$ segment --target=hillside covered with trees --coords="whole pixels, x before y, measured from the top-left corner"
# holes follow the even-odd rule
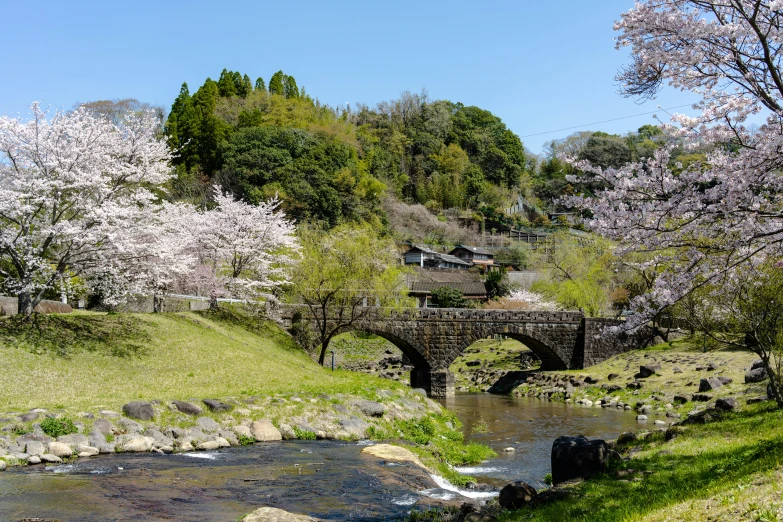
[[[511,192],[527,189],[536,163],[526,152],[521,141],[498,117],[485,110],[444,100],[430,101],[426,94],[403,93],[399,99],[370,106],[334,108],[321,104],[296,83],[294,78],[278,70],[267,83],[261,77],[252,82],[248,74],[224,70],[217,81],[208,78],[193,94],[184,83],[164,126],[168,143],[178,154],[174,161],[177,168],[176,196],[195,200],[207,193],[205,187],[217,182],[252,203],[280,194],[286,214],[299,220],[321,221],[332,227],[343,221],[375,221],[384,214],[380,204],[386,193],[409,203],[423,204],[432,211],[475,208],[482,203],[502,207]]]

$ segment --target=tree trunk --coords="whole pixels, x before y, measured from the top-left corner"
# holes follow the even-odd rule
[[[211,291],[209,305],[210,310],[216,310],[218,309],[218,305],[217,294],[215,291]]]
[[[329,340],[326,340],[326,342],[322,344],[320,353],[319,358],[319,362],[318,360],[319,365],[323,366],[325,359],[325,355],[328,348]]]
[[[163,299],[156,294],[154,294],[153,297],[153,313],[159,313],[161,312]]]
[[[18,314],[24,315],[25,317],[29,317],[33,312],[34,306],[33,308],[32,295],[28,292],[23,292],[18,294]]]

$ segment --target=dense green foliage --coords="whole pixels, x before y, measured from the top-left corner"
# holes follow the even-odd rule
[[[469,301],[462,297],[462,292],[455,288],[448,286],[442,286],[432,291],[432,298],[436,306],[440,308],[464,308],[470,305]]]
[[[383,216],[379,203],[387,188],[408,202],[426,204],[430,210],[453,208],[475,208],[482,202],[498,208],[506,202],[502,190],[518,191],[526,187],[533,166],[519,138],[497,117],[480,108],[447,101],[430,101],[426,95],[404,93],[399,99],[370,108],[362,105],[358,110],[331,108],[308,96],[293,77],[278,70],[267,83],[260,77],[253,83],[248,75],[224,69],[217,82],[208,78],[193,95],[184,83],[164,126],[168,143],[177,153],[175,164],[179,177],[173,185],[174,197],[202,201],[209,185],[219,183],[253,203],[279,193],[288,214],[299,220],[322,221],[331,227],[343,222],[362,221],[382,224]]]
[[[40,423],[41,430],[47,435],[54,438],[65,435],[76,433],[78,430],[71,419],[66,418],[57,419],[48,417]]]

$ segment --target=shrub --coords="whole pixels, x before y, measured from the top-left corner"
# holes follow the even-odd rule
[[[301,429],[294,425],[293,430],[295,435],[297,439],[304,440],[316,440],[316,434],[309,430],[305,430]]]
[[[78,431],[72,420],[65,418],[58,419],[52,418],[47,418],[40,423],[41,428],[44,433],[55,438],[64,435],[75,433]]]
[[[252,437],[244,435],[239,435],[238,440],[239,444],[243,446],[249,445],[253,445],[255,443],[255,439]]]

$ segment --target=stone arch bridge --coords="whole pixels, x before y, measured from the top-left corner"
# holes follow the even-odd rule
[[[449,368],[453,361],[463,353],[464,349],[480,339],[499,334],[518,340],[530,348],[541,361],[543,370],[581,369],[633,348],[641,346],[638,337],[621,332],[613,335],[602,331],[604,326],[621,324],[616,320],[589,318],[580,312],[568,312],[418,308],[395,311],[384,311],[376,309],[344,331],[362,331],[383,337],[398,347],[408,357],[415,369],[411,373],[411,387],[424,388],[431,397],[443,398],[454,395],[454,377]],[[308,314],[306,307],[288,306],[280,310],[283,325],[290,330],[292,326],[292,320],[297,310],[301,311],[300,317],[307,321]]]

